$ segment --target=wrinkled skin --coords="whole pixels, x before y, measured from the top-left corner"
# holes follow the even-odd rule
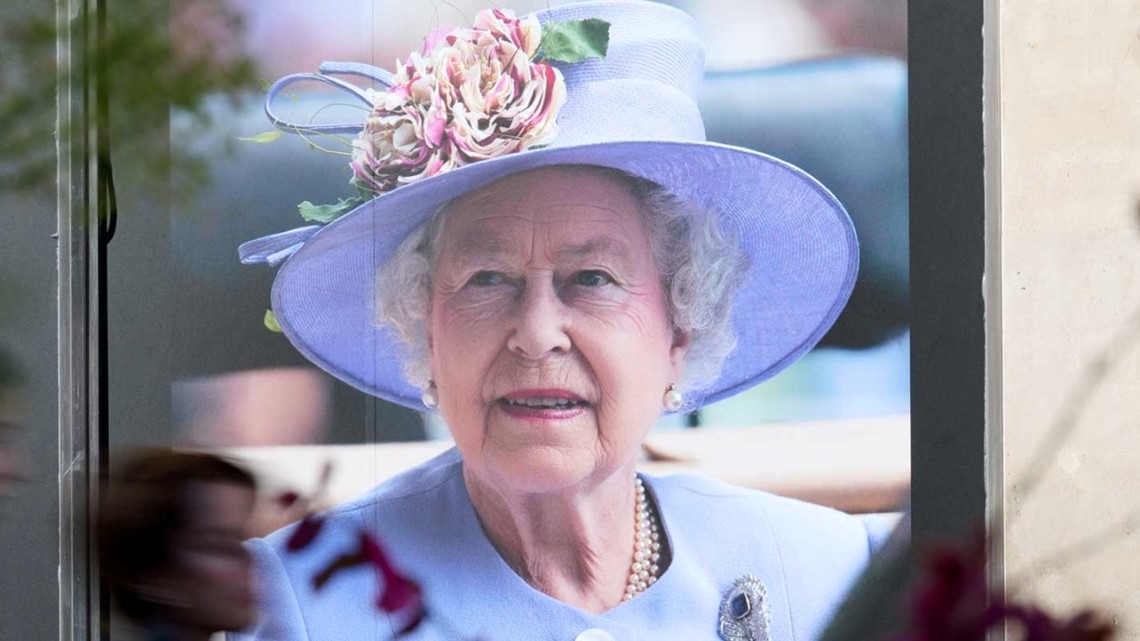
[[[448,211],[433,281],[428,336],[432,378],[438,389],[441,410],[461,450],[468,473],[504,493],[573,492],[600,482],[621,470],[631,473],[638,448],[662,409],[662,394],[680,375],[688,338],[673,329],[664,292],[638,202],[623,181],[592,169],[563,167],[534,170],[498,181],[456,200]],[[537,389],[566,391],[584,401],[583,411],[551,419],[519,418],[504,410],[502,398],[512,392]]]

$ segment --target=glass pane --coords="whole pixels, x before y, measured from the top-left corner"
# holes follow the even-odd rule
[[[323,61],[362,62],[389,70],[423,46],[424,36],[446,25],[467,25],[484,4],[467,0],[428,2],[283,0],[224,4],[181,0],[167,17],[176,70],[203,58],[215,65],[211,91],[170,107],[168,129],[144,142],[169,148],[168,181],[155,190],[147,154],[117,158],[121,207],[127,215],[111,251],[112,449],[145,443],[217,448],[253,466],[264,491],[251,528],[260,536],[299,517],[297,506],[284,510],[272,499],[283,491],[312,492],[327,464],[333,469],[320,506],[336,505],[451,447],[451,432],[442,419],[367,395],[312,364],[273,324],[268,314],[277,267],[239,264],[238,247],[246,241],[314,224],[302,218],[300,206],[333,204],[356,197],[348,155],[353,134],[279,135],[266,118],[264,100],[269,84],[288,74],[315,71]],[[649,472],[692,471],[857,512],[891,510],[909,480],[908,194],[905,3],[838,0],[674,1],[698,22],[707,48],[707,71],[697,99],[708,140],[759,151],[797,165],[823,182],[845,206],[859,235],[861,268],[849,305],[820,345],[770,380],[728,399],[660,419],[641,455]],[[273,104],[281,118],[305,123],[362,122],[368,110],[343,90],[311,82],[290,87]],[[562,2],[520,0],[511,7],[521,14]],[[398,355],[372,352],[373,363],[390,363]],[[339,76],[365,87],[367,79]]]

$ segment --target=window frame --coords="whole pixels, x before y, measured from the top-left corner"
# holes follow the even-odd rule
[[[940,0],[908,0],[910,196],[912,526],[916,541],[960,535],[987,519],[987,463],[1000,471],[1000,427],[985,399],[998,363],[987,349],[987,332],[993,337],[999,300],[991,294],[988,320],[985,287],[996,288],[992,274],[986,286],[987,253],[992,267],[996,249],[986,247],[998,224],[991,198],[987,217],[985,85],[996,88],[992,75],[984,81],[984,66],[992,63],[994,30],[983,36],[983,27],[994,15],[996,1],[945,2]],[[97,581],[90,516],[107,463],[106,314],[105,194],[99,194],[100,175],[97,94],[105,80],[90,76],[86,54],[107,0],[56,0],[62,33],[58,51],[61,66],[58,215],[60,238],[57,281],[59,286],[58,355],[59,387],[59,638],[69,640],[107,638],[107,593]],[[1001,497],[991,489],[991,505]]]

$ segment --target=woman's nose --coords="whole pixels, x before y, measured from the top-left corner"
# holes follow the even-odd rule
[[[527,359],[539,360],[552,354],[567,353],[572,346],[568,332],[568,316],[564,305],[558,295],[553,283],[541,282],[529,283],[524,289],[514,328],[508,340],[508,348],[513,352]]]

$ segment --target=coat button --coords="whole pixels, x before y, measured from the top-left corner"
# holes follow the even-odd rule
[[[616,641],[615,637],[604,629],[596,628],[590,628],[579,634],[575,639],[575,641]]]

